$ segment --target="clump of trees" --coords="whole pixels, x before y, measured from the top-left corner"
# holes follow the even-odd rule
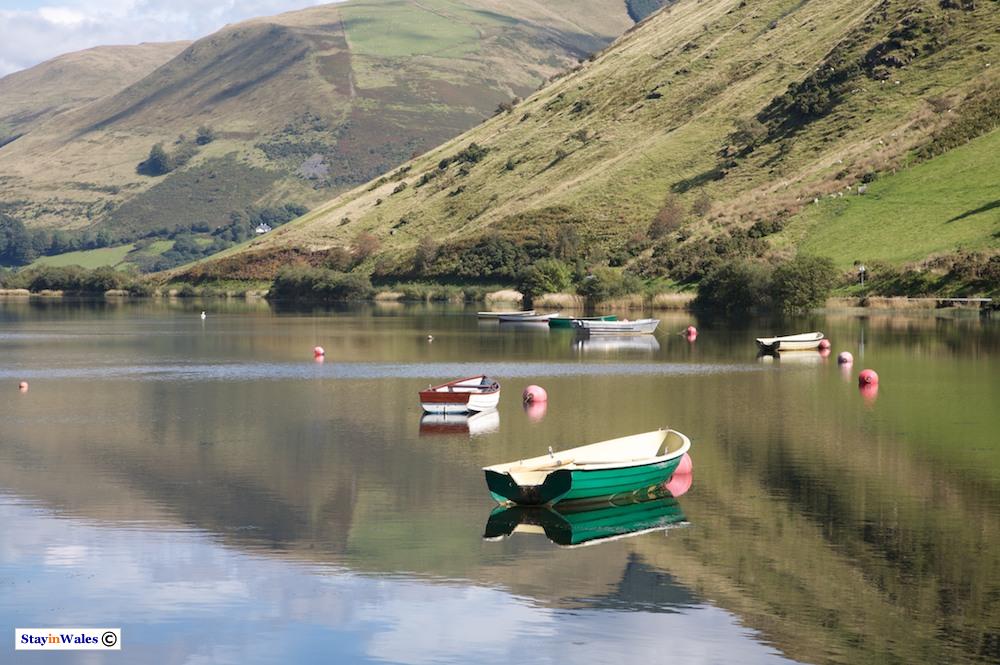
[[[742,260],[725,263],[709,272],[699,283],[697,297],[694,303],[696,308],[732,316],[758,311],[776,310],[788,313],[802,312],[822,305],[838,281],[838,274],[831,259],[823,257],[800,255],[775,267],[761,261]]]
[[[74,294],[102,294],[109,290],[125,290],[134,295],[148,295],[150,288],[147,283],[133,273],[117,270],[111,267],[101,267],[94,269],[89,269],[75,266],[40,266],[14,271],[5,271],[0,274],[0,287],[5,288],[27,289],[33,292],[49,291],[61,291]]]
[[[375,293],[369,277],[363,274],[339,272],[322,268],[316,268],[305,266],[294,266],[286,268],[279,272],[272,284],[268,297],[277,300],[340,301],[362,300],[369,298]]]

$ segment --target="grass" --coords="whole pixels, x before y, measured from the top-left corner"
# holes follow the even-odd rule
[[[410,157],[426,151],[482,121],[504,100],[524,95],[586,53],[605,45],[630,25],[624,6],[602,0],[418,0],[348,0],[230,26],[193,44],[184,52],[123,90],[125,75],[144,66],[116,67],[116,61],[129,56],[126,48],[100,51],[74,71],[73,80],[103,82],[81,87],[86,99],[78,98],[75,85],[52,85],[52,65],[17,73],[22,84],[0,93],[0,126],[15,132],[4,103],[19,117],[67,110],[61,102],[81,104],[50,132],[27,134],[0,151],[0,198],[9,212],[29,226],[73,229],[103,225],[113,230],[170,228],[205,221],[216,226],[233,210],[292,201],[312,207],[339,192],[382,175]],[[158,141],[173,153],[182,134],[189,141],[200,125],[210,125],[218,136],[185,166],[157,178],[137,174],[136,167]],[[299,170],[311,157],[313,166],[304,173]]]
[[[52,256],[44,256],[37,259],[30,265],[35,266],[50,266],[57,267],[77,265],[90,269],[106,266],[116,266],[122,263],[129,252],[133,249],[134,245],[129,244],[115,247],[109,247],[87,250],[70,252]]]
[[[833,258],[838,267],[848,269],[857,261],[881,260],[896,264],[921,260],[934,253],[960,247],[971,249],[1000,248],[1000,239],[995,234],[1000,228],[1000,190],[997,186],[997,174],[1000,163],[1000,129],[932,160],[870,184],[866,196],[847,195],[843,198],[821,200],[819,204],[808,206],[777,239],[780,243],[797,245],[802,252]]]
[[[927,163],[926,179],[954,172],[954,180],[931,188],[917,180],[922,170],[902,179],[883,177],[862,202],[825,201],[814,210],[807,201],[855,185],[869,172],[888,174],[964,109],[962,99],[996,87],[998,70],[984,65],[1000,46],[1000,15],[985,5],[971,11],[943,10],[935,0],[890,0],[884,7],[841,0],[810,4],[795,0],[769,0],[749,6],[736,0],[709,3],[681,0],[647,20],[595,59],[527,98],[524,102],[409,163],[406,190],[393,194],[394,182],[364,185],[342,195],[256,243],[252,249],[346,246],[361,231],[375,234],[391,259],[404,259],[424,236],[446,241],[481,235],[519,214],[527,220],[544,209],[560,205],[584,221],[581,235],[611,251],[622,246],[630,236],[645,229],[669,193],[688,209],[705,194],[713,203],[704,216],[688,215],[683,230],[690,243],[777,217],[803,231],[793,242],[782,235],[776,253],[804,243],[810,248],[829,246],[829,236],[810,234],[881,229],[876,235],[845,245],[837,261],[850,263],[859,247],[869,246],[896,263],[930,251],[989,245],[997,224],[989,211],[954,222],[942,232],[929,233],[935,215],[951,213],[947,219],[983,204],[988,175],[1000,168],[996,150],[970,148],[966,156]],[[900,21],[916,16],[947,20],[947,38],[939,50],[924,49],[883,84],[859,70],[851,74],[838,103],[819,117],[775,124],[763,144],[729,162],[720,154],[737,120],[753,118],[827,59],[832,47],[839,43],[850,62],[863,62],[867,52],[886,41]],[[479,163],[438,168],[438,164],[474,142],[490,150]],[[950,98],[954,113],[934,112],[928,98]],[[949,204],[932,211],[933,196],[943,197]],[[836,206],[842,206],[843,221],[830,222]],[[912,233],[903,229],[910,216],[919,220]],[[913,205],[889,204],[913,196]],[[816,224],[809,215],[829,215]]]
[[[377,4],[357,3],[345,5],[342,10],[343,20],[352,49],[359,54],[386,57],[407,57],[445,52],[452,56],[461,56],[477,51],[478,32],[475,26],[469,23],[468,16],[455,16],[456,3],[437,0],[425,0],[419,4],[407,2],[389,2]]]

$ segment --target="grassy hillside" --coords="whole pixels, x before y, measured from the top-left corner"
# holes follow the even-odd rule
[[[865,195],[823,200],[799,213],[775,240],[812,254],[830,256],[841,268],[850,269],[855,261],[917,262],[943,249],[962,248],[977,250],[997,246],[1000,229],[1000,189],[997,178],[1000,150],[1000,131],[993,132],[932,160],[872,183]]]
[[[874,244],[877,255],[898,261],[966,245],[997,248],[997,218],[987,211],[955,225],[949,233],[926,233],[956,215],[989,203],[987,175],[1000,168],[992,137],[950,157],[948,150],[989,132],[997,123],[998,69],[992,62],[1000,50],[1000,3],[881,0],[876,2],[776,0],[760,2],[682,0],[652,16],[598,56],[501,115],[405,165],[393,178],[378,180],[340,196],[280,230],[191,273],[193,277],[236,273],[256,263],[276,265],[267,255],[292,248],[315,257],[346,246],[362,232],[381,240],[381,253],[362,267],[386,275],[462,276],[463,266],[499,247],[521,246],[528,260],[547,255],[595,264],[625,265],[645,276],[694,281],[719,262],[742,257],[781,257],[801,246],[847,263],[859,249]],[[919,179],[948,178],[941,192],[948,205],[928,206],[904,202],[916,189],[932,195]],[[839,205],[877,216],[865,225],[822,222]],[[838,244],[833,233],[882,228],[887,232]],[[871,192],[863,200],[847,203],[840,197],[867,182]],[[914,219],[893,216],[908,206],[921,209]],[[477,277],[496,277],[496,261],[489,265]],[[650,224],[659,213],[662,225],[651,235]],[[828,236],[810,237],[819,228]]]
[[[59,56],[26,70],[16,72],[0,79],[0,146],[50,118],[116,92],[135,82],[180,53],[190,42],[171,42],[167,43],[148,43],[132,46],[104,46]]]
[[[351,0],[229,26],[193,44],[139,80],[120,81],[112,94],[33,126],[24,135],[0,149],[0,196],[7,212],[33,228],[110,229],[126,237],[165,226],[216,225],[252,205],[289,201],[309,205],[367,180],[479,123],[503,102],[528,94],[547,78],[611,41],[631,24],[623,3],[525,0]],[[0,81],[0,89],[16,87],[24,98],[49,95],[66,87],[45,77],[46,64]],[[163,144],[169,167],[154,169],[144,162],[155,144]],[[49,102],[34,108],[25,100],[21,114],[42,112]],[[178,198],[175,193],[193,188],[200,194]],[[63,59],[84,60],[78,53]]]

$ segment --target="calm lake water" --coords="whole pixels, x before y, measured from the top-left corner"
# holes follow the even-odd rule
[[[1000,651],[1000,322],[961,318],[830,315],[777,323],[715,324],[679,314],[665,315],[655,339],[577,343],[572,332],[478,322],[468,310],[371,306],[347,311],[281,312],[262,304],[7,302],[0,308],[0,661],[19,663],[728,663],[998,663]],[[495,514],[479,467],[665,426],[690,435],[694,468],[690,491],[639,514],[619,506],[616,528],[588,531],[575,515],[527,515],[528,525],[505,537],[521,518]],[[498,415],[469,421],[422,419],[416,392],[429,383],[486,371],[504,384]],[[13,651],[14,627],[122,627],[122,653]],[[753,338],[765,333],[815,329],[832,338],[834,355],[758,360]],[[524,411],[519,394],[530,382],[544,386],[551,397],[546,412]],[[877,394],[860,394],[855,375],[869,366],[882,376]],[[846,349],[858,358],[851,372],[841,372],[834,357]],[[694,321],[701,333],[693,344],[674,333]],[[328,351],[324,364],[311,359],[317,343]]]

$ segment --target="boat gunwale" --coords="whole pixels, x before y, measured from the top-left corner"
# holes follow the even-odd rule
[[[495,393],[501,390],[500,383],[486,374],[481,374],[461,379],[457,379],[450,381],[419,391],[419,395],[423,396],[424,394],[437,393],[447,395],[486,395]],[[485,389],[476,391],[476,390],[465,392],[440,391],[440,389],[477,378],[482,379],[491,379],[492,383]]]

